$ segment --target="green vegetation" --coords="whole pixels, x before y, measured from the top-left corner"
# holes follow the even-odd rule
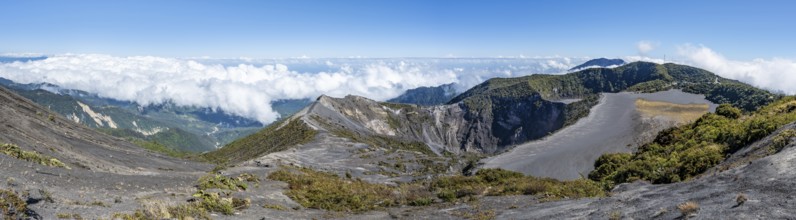
[[[20,149],[17,145],[9,144],[0,144],[0,152],[14,158],[31,162],[46,166],[63,168],[68,169],[72,169],[59,160],[55,158],[49,156],[43,155],[37,152],[33,151],[25,151]]]
[[[639,180],[645,180],[655,183],[669,183],[683,181],[700,174],[724,160],[727,156],[748,145],[767,136],[784,125],[796,121],[796,97],[786,97],[747,115],[738,117],[735,113],[741,111],[732,107],[725,105],[716,114],[710,113],[704,115],[693,123],[665,130],[658,134],[655,140],[640,147],[636,153],[630,154],[609,154],[601,156],[595,163],[595,170],[588,175],[592,180],[601,181],[609,188],[616,184]],[[778,151],[787,144],[796,133],[791,130],[785,130],[772,140],[772,151]]]
[[[62,219],[68,219],[79,220],[83,220],[82,216],[80,214],[74,213],[58,213],[56,216],[57,218]]]
[[[515,78],[494,78],[471,89],[453,99],[449,103],[455,103],[463,101],[467,108],[476,112],[490,112],[494,106],[492,102],[504,98],[516,99],[540,96],[545,99],[552,100],[562,98],[573,98],[596,94],[600,92],[618,92],[640,83],[656,80],[670,81],[671,76],[666,75],[666,67],[652,63],[636,62],[612,69],[602,68],[593,68],[563,75],[548,75],[540,74]]]
[[[388,102],[397,103],[401,103],[414,104],[426,106],[439,105],[443,104],[449,101],[457,94],[453,84],[447,84],[433,87],[420,87],[413,89],[408,90],[403,94],[398,97],[388,100]]]
[[[672,88],[672,83],[669,82],[664,80],[658,79],[650,81],[640,83],[632,86],[626,89],[626,91],[635,92],[647,93],[651,93],[660,91],[664,91]]]
[[[194,153],[187,152],[174,149],[160,143],[156,141],[146,141],[138,139],[131,139],[130,141],[135,144],[143,148],[159,153],[173,157],[180,158],[188,158],[195,155]]]
[[[145,205],[145,208],[136,210],[132,213],[116,213],[112,215],[112,219],[133,220],[167,219],[177,219],[181,220],[188,219],[193,219],[208,220],[212,219],[206,207],[210,206],[214,206],[213,202],[217,203],[220,201],[210,201],[203,200],[174,206],[168,206],[162,203],[157,202],[153,204]]]
[[[228,194],[216,192],[207,192],[200,190],[192,195],[193,197],[198,199],[201,201],[195,204],[195,205],[205,210],[212,212],[216,212],[224,214],[229,215],[233,214],[235,209],[234,202],[232,197],[226,197]]]
[[[793,138],[796,137],[796,130],[792,129],[786,129],[781,132],[774,137],[770,146],[769,147],[769,154],[772,154],[780,152],[786,145],[790,144]]]
[[[0,217],[5,217],[5,219],[24,219],[26,216],[27,207],[27,203],[23,200],[15,193],[11,191],[0,189]]]
[[[716,108],[715,113],[718,115],[726,117],[731,119],[735,119],[739,118],[742,114],[741,110],[737,108],[733,107],[729,104],[721,104]]]
[[[170,128],[152,135],[144,135],[132,129],[120,128],[116,129],[112,128],[97,128],[97,130],[112,136],[123,138],[140,146],[160,153],[175,157],[183,157],[190,156],[192,152],[201,152],[208,149],[213,149],[212,141],[206,137],[201,137],[178,128]]]
[[[727,80],[727,82],[720,84],[712,84],[698,85],[694,84],[686,86],[683,91],[692,93],[705,94],[707,100],[719,104],[728,104],[748,112],[754,111],[761,107],[766,105],[782,97],[781,96],[773,94],[767,91],[756,88],[746,84]]]
[[[388,207],[398,205],[397,199],[392,195],[393,187],[365,182],[360,180],[348,180],[341,178],[334,174],[314,171],[306,168],[293,171],[285,169],[279,170],[268,176],[269,179],[285,182],[289,184],[289,189],[285,194],[298,203],[305,207],[337,211],[341,211],[359,213],[383,207]]]
[[[516,172],[499,169],[481,169],[473,176],[455,176],[441,177],[431,182],[431,187],[438,197],[446,201],[455,201],[459,199],[480,195],[498,196],[511,195],[536,195],[545,200],[554,200],[566,198],[600,197],[606,194],[598,183],[586,179],[582,179],[571,181],[560,181],[548,178],[538,178],[524,175]]]
[[[206,175],[202,177],[198,180],[198,187],[200,190],[213,189],[217,189],[239,191],[245,191],[250,186],[245,182],[250,182],[259,183],[259,179],[253,174],[244,173],[235,178],[233,178],[217,174],[213,175]]]
[[[302,121],[297,119],[286,121],[280,121],[273,123],[264,129],[256,133],[241,139],[235,141],[218,150],[202,155],[207,159],[218,164],[235,163],[244,161],[255,158],[261,155],[285,150],[294,145],[306,143],[314,139],[317,132],[309,127]]]
[[[494,78],[476,86],[451,100],[449,104],[461,102],[471,111],[483,114],[490,114],[497,101],[503,99],[526,99],[530,97],[539,96],[548,100],[582,97],[603,92],[618,92],[622,91],[651,92],[663,91],[669,89],[682,89],[686,92],[706,95],[706,99],[718,104],[728,104],[747,111],[753,111],[777,99],[779,97],[767,91],[736,81],[725,79],[707,71],[689,66],[668,63],[663,65],[645,62],[635,62],[612,69],[602,68],[588,69],[563,75],[548,75],[540,74],[515,78]]]
[[[265,208],[281,211],[285,211],[290,210],[286,207],[278,204],[266,204],[262,207]]]
[[[588,116],[590,110],[594,105],[598,104],[600,96],[598,95],[587,95],[582,99],[576,102],[571,103],[566,106],[564,127],[573,124],[581,118]]]
[[[269,179],[286,182],[289,189],[285,194],[304,207],[346,212],[360,213],[376,209],[401,205],[422,206],[430,205],[438,201],[447,202],[454,202],[463,199],[471,199],[484,196],[521,195],[536,195],[545,200],[552,200],[564,198],[575,198],[604,196],[605,192],[599,184],[590,180],[561,181],[524,176],[520,173],[498,169],[489,169],[479,170],[475,176],[447,176],[425,181],[404,184],[397,186],[390,186],[379,184],[369,183],[358,179],[354,180],[342,178],[335,174],[315,171],[305,168],[291,168],[286,167],[269,175]]]

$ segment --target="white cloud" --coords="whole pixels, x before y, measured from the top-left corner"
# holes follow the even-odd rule
[[[640,41],[637,43],[637,47],[640,54],[645,54],[653,50],[657,47],[658,43],[656,43],[648,41]]]
[[[327,59],[322,60],[307,58],[271,60],[233,59],[218,60],[182,59],[155,57],[120,57],[92,54],[68,54],[52,56],[44,60],[0,64],[0,76],[21,83],[51,83],[67,89],[79,89],[116,99],[134,101],[144,105],[161,103],[170,100],[179,105],[209,107],[220,109],[233,114],[251,118],[267,124],[280,117],[271,107],[270,103],[275,100],[288,99],[314,98],[322,94],[339,97],[351,94],[382,100],[398,96],[406,90],[422,86],[434,86],[454,82],[459,84],[459,88],[468,88],[496,76],[507,77],[527,75],[535,73],[559,73],[586,60],[578,58],[514,59]]]
[[[687,44],[678,47],[678,53],[686,59],[685,63],[711,71],[723,77],[743,81],[759,87],[780,91],[790,94],[796,94],[796,61],[792,60],[779,58],[763,59],[759,58],[748,61],[731,60],[703,45],[698,46]]]
[[[664,62],[664,60],[662,59],[654,58],[643,56],[627,56],[623,58],[624,61],[628,63],[639,61],[656,63],[659,64],[663,64]]]

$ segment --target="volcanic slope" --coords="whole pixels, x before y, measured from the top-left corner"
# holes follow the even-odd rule
[[[154,194],[167,195],[163,192],[180,192],[192,187],[195,180],[207,170],[211,169],[211,165],[172,158],[151,152],[117,138],[106,135],[62,117],[0,86],[0,141],[2,145],[0,152],[0,177],[5,183],[2,188],[27,196],[29,209],[33,211],[31,217],[42,216],[46,219],[55,218],[56,212],[70,212],[81,213],[85,216],[95,216],[106,215],[116,210],[123,211],[135,210],[140,205],[135,199],[143,195]],[[86,205],[91,203],[104,205],[100,206]]]

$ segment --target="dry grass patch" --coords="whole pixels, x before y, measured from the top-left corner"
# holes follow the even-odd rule
[[[699,211],[699,206],[696,202],[692,201],[688,201],[677,205],[678,210],[681,212],[682,216],[687,217],[691,216],[695,214]]]
[[[636,109],[645,117],[663,116],[675,120],[679,123],[683,123],[692,122],[708,112],[709,108],[709,104],[680,104],[642,99],[637,99],[635,103]]]

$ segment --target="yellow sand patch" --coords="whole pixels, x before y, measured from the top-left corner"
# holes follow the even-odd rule
[[[685,123],[693,121],[700,117],[704,114],[708,112],[709,106],[708,104],[679,104],[667,102],[644,100],[646,99],[637,99],[635,103],[636,109],[640,112],[643,117],[650,117],[661,116],[669,118],[678,122],[679,123]]]

